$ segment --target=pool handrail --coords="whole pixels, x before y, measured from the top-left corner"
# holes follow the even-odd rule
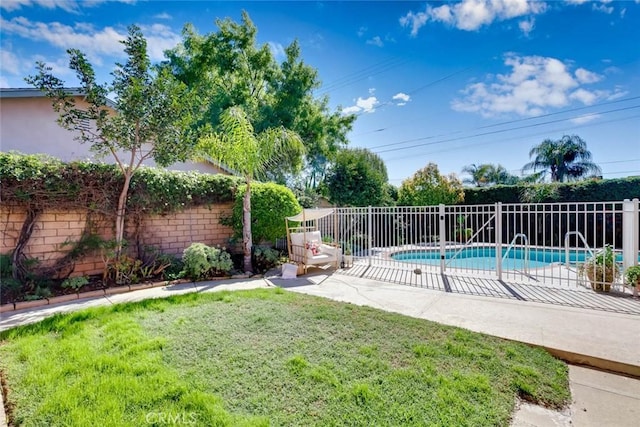
[[[570,267],[569,249],[568,240],[571,235],[576,235],[580,238],[584,245],[586,249],[593,258],[594,253],[588,244],[583,234],[579,231],[570,231],[565,234],[564,238],[565,254],[565,266]],[[580,249],[576,247],[575,249]]]
[[[523,233],[517,233],[512,240],[509,245],[502,257],[502,261],[506,258],[508,254],[513,247],[518,238],[523,238],[525,250],[524,255],[524,272],[528,275],[529,267],[528,269],[529,263],[529,243],[527,235]]]

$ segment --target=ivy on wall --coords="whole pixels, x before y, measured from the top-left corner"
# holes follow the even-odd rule
[[[11,254],[12,278],[19,282],[26,282],[33,269],[29,267],[30,262],[24,255],[24,250],[30,238],[39,215],[45,210],[71,210],[78,209],[87,211],[86,227],[81,237],[63,258],[59,259],[53,266],[39,269],[37,275],[64,278],[71,274],[75,260],[92,248],[87,247],[86,242],[94,242],[93,246],[99,247],[94,238],[94,217],[114,218],[119,194],[124,179],[120,170],[114,165],[78,161],[66,163],[50,156],[0,152],[0,195],[4,206],[20,206],[27,211],[15,248]],[[194,207],[232,201],[239,181],[236,177],[185,172],[176,172],[153,168],[141,168],[132,181],[127,202],[128,217],[134,226],[134,239],[138,234],[137,229],[144,214],[166,214]]]
[[[1,152],[0,157],[0,189],[3,203],[25,206],[29,209],[57,208],[74,209],[86,209],[110,216],[115,214],[115,209],[123,177],[116,165],[85,162],[74,162],[66,163],[51,157],[40,155],[29,155]],[[128,209],[133,213],[167,214],[191,207],[230,201],[234,199],[234,193],[239,181],[236,177],[218,174],[214,175],[191,172],[180,172],[151,168],[143,168],[134,177],[128,199]]]

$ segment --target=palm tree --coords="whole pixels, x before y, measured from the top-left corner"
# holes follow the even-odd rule
[[[531,170],[535,172],[541,170],[551,172],[551,182],[558,182],[581,179],[589,175],[594,175],[601,174],[601,168],[591,161],[591,153],[586,147],[586,142],[576,135],[565,135],[559,140],[553,140],[547,139],[538,145],[534,146],[530,151],[529,156],[534,157],[533,161],[526,164],[523,168],[523,172]]]
[[[487,176],[489,184],[504,185],[516,185],[520,180],[520,178],[516,176],[509,173],[503,166],[499,164],[497,166],[489,163],[488,168]]]
[[[276,128],[269,128],[257,134],[254,133],[254,129],[243,109],[239,107],[231,107],[221,114],[220,132],[212,134],[200,140],[197,147],[198,157],[214,159],[240,174],[245,179],[246,189],[243,199],[243,261],[244,271],[248,273],[252,272],[251,255],[252,242],[251,223],[251,183],[255,176],[264,173],[271,164],[284,158],[300,161],[304,152],[304,146],[302,141],[296,133],[282,127]]]
[[[473,164],[464,167],[461,172],[469,174],[472,178],[467,178],[463,180],[464,183],[474,185],[477,187],[487,186],[496,184],[509,185],[514,185],[519,182],[519,178],[510,174],[502,165],[486,164],[477,165]]]
[[[488,184],[488,174],[490,165],[486,164],[477,165],[475,164],[465,166],[461,172],[469,174],[472,178],[465,178],[462,183],[473,185],[477,187],[481,187]]]

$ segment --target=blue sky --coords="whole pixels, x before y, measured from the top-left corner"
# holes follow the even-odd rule
[[[430,162],[436,163],[444,174],[455,173],[462,177],[461,169],[467,164],[499,163],[516,175],[529,159],[529,148],[547,138],[557,139],[566,134],[576,134],[584,139],[607,179],[640,174],[640,1],[581,1],[467,0],[459,2],[343,2],[331,1],[261,2],[50,0],[1,0],[0,87],[25,87],[24,76],[33,73],[36,59],[49,63],[57,74],[71,84],[75,83],[67,67],[66,48],[75,47],[85,52],[97,67],[99,80],[107,82],[114,63],[122,59],[121,41],[129,24],[139,24],[147,38],[152,60],[162,60],[162,51],[177,44],[183,24],[192,22],[201,34],[216,31],[215,19],[229,17],[239,22],[242,9],[247,11],[257,27],[259,43],[268,43],[277,58],[282,58],[284,46],[298,39],[305,62],[318,69],[323,84],[316,95],[329,95],[331,106],[358,116],[349,138],[353,147],[366,147],[379,154],[387,165],[391,184],[397,185]]]

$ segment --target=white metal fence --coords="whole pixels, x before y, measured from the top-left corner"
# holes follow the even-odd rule
[[[480,277],[490,277],[514,283],[530,283],[557,288],[583,290],[592,288],[579,266],[608,245],[614,250],[619,273],[614,279],[613,287],[623,291],[623,270],[638,263],[640,235],[638,199],[619,202],[550,203],[530,204],[505,204],[454,206],[338,208],[333,215],[321,219],[319,225],[323,236],[329,236],[342,247],[343,253],[352,253],[358,265],[385,267],[406,271],[447,273]],[[598,281],[606,282],[604,275]]]

